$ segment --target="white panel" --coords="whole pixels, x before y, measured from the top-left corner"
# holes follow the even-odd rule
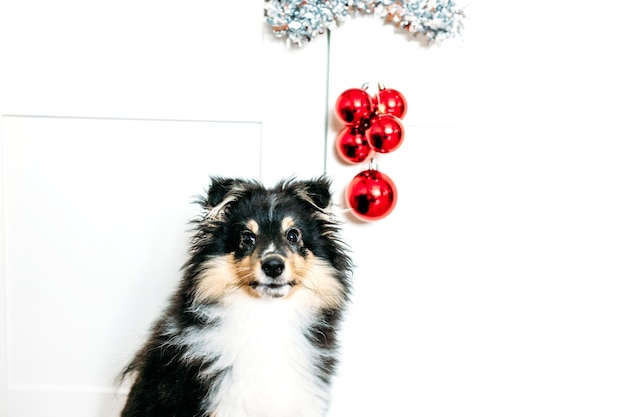
[[[89,2],[72,0],[50,1],[0,1],[0,115],[22,115],[180,120],[263,122],[263,179],[269,183],[294,174],[305,178],[323,173],[326,106],[326,80],[327,46],[324,36],[302,49],[288,48],[284,39],[277,39],[263,19],[263,0],[221,1],[125,1]]]
[[[260,123],[213,123],[5,117],[3,122],[5,241],[6,310],[9,407],[14,416],[42,415],[35,410],[43,405],[39,400],[55,398],[49,406],[68,416],[83,417],[104,415],[97,405],[108,402],[115,378],[145,335],[150,323],[163,306],[178,280],[180,268],[185,259],[188,221],[199,213],[199,207],[190,203],[207,188],[209,175],[260,177]]]
[[[407,126],[407,139],[399,150],[378,159],[379,169],[395,180],[399,192],[398,205],[388,218],[367,225],[347,219],[345,238],[352,247],[358,269],[355,276],[356,292],[350,318],[343,334],[344,353],[331,416],[359,415],[448,416],[475,415],[486,416],[623,416],[626,412],[623,394],[626,390],[626,278],[626,193],[626,136],[624,131],[568,129],[462,129]],[[330,152],[328,170],[338,187],[338,204],[344,187],[364,166],[343,164]]]
[[[9,114],[167,119],[260,121],[261,97],[254,93],[262,83],[262,72],[253,70],[260,67],[263,45],[263,0],[239,0],[236,5],[228,1],[124,1],[88,2],[77,0],[46,1],[30,0],[26,1],[3,1],[0,5],[0,42],[3,63],[0,69],[0,83],[4,104],[0,109],[1,114]]]

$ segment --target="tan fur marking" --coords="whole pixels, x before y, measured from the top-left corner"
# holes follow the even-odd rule
[[[196,286],[195,302],[208,301],[219,301],[225,296],[234,292],[244,290],[251,294],[251,289],[247,284],[251,281],[252,269],[251,261],[247,258],[237,262],[232,254],[229,254],[209,261],[205,265],[205,269],[198,278]]]
[[[305,302],[313,308],[319,310],[326,308],[341,308],[345,303],[342,286],[333,275],[334,270],[331,266],[321,259],[310,254],[307,259],[296,256],[289,260],[293,262],[293,269],[297,284],[290,295],[295,298],[300,302]]]
[[[250,286],[250,282],[254,281],[256,272],[255,271],[255,267],[258,262],[259,261],[254,259],[255,257],[248,256],[235,263],[233,258],[233,261],[235,268],[234,272],[239,288],[250,296],[255,298],[259,298],[259,294]]]
[[[195,301],[214,301],[218,300],[223,296],[227,289],[233,285],[232,278],[232,274],[230,271],[230,261],[228,256],[223,256],[209,261],[204,265],[205,269],[200,275],[196,284]]]
[[[295,226],[295,222],[293,218],[289,217],[285,217],[282,221],[281,225],[282,229],[284,232],[291,228]]]
[[[252,232],[256,235],[259,231],[259,227],[258,223],[254,220],[250,220],[246,223],[246,227]]]

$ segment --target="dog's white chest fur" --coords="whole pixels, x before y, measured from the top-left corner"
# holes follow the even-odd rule
[[[329,400],[328,388],[317,380],[314,359],[320,355],[307,339],[305,332],[313,319],[311,313],[288,299],[253,299],[247,296],[233,295],[238,298],[219,310],[219,324],[213,328],[188,337],[186,342],[191,348],[190,353],[197,357],[220,356],[210,370],[228,369],[221,383],[211,395],[211,403],[218,405],[210,417],[321,417],[325,415]]]

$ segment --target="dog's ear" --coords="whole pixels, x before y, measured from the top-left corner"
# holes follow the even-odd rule
[[[250,190],[261,186],[253,180],[248,180],[236,178],[212,177],[210,186],[205,198],[200,199],[201,204],[207,212],[208,218],[216,220],[224,219],[228,214],[232,206],[245,194],[246,190]]]
[[[306,181],[297,181],[292,184],[296,195],[301,199],[318,209],[323,210],[327,209],[330,205],[331,201],[331,190],[330,192],[331,182],[327,177],[322,176],[320,177]]]
[[[208,209],[215,207],[222,203],[225,197],[234,186],[237,180],[230,178],[216,177],[212,177],[210,187],[208,191],[206,201],[206,205]]]
[[[320,177],[316,179],[311,181],[310,180],[307,190],[308,194],[315,205],[323,209],[327,208],[331,202],[331,190],[330,192],[331,185],[330,180],[326,177]]]

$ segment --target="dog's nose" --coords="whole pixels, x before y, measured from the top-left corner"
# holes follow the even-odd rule
[[[271,278],[275,278],[282,274],[285,267],[285,265],[282,259],[278,257],[270,257],[262,262],[261,267],[265,274]]]

